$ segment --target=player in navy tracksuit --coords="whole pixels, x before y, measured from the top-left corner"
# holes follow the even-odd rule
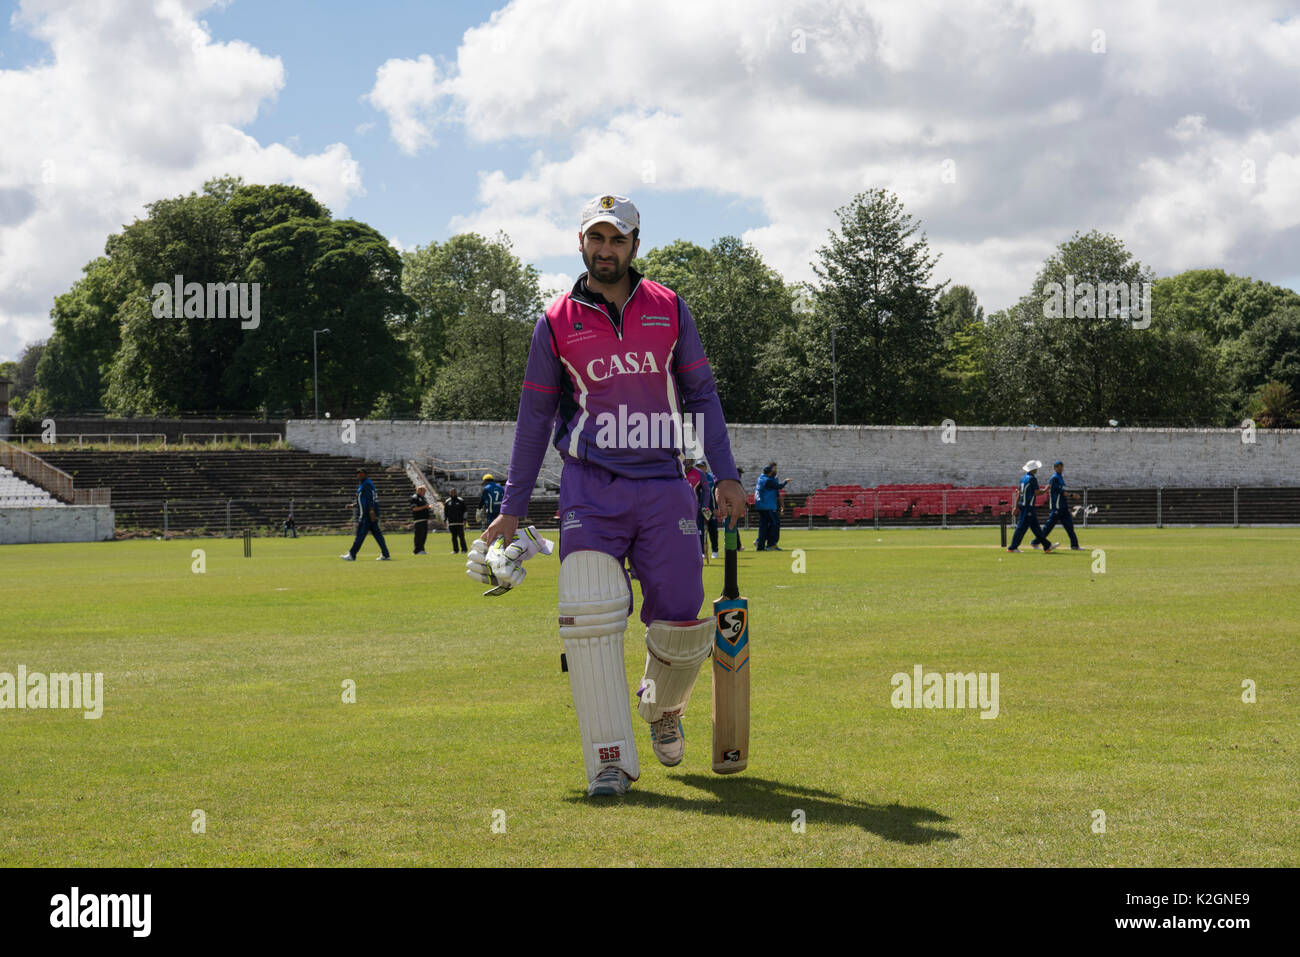
[[[1042,532],[1042,538],[1046,539],[1054,527],[1059,523],[1066,531],[1069,537],[1072,551],[1080,549],[1068,504],[1068,497],[1063,476],[1063,463],[1059,460],[1054,463],[1054,473],[1049,480],[1049,519]]]
[[[356,537],[350,551],[339,557],[353,562],[368,533],[373,535],[381,549],[381,555],[377,560],[390,560],[390,555],[384,538],[378,523],[378,508],[377,495],[374,484],[368,477],[365,469],[359,468],[356,472],[359,482],[356,494],[357,524]]]
[[[1018,520],[1016,529],[1008,549],[1009,552],[1018,552],[1018,547],[1027,529],[1034,531],[1034,545],[1042,544],[1045,553],[1053,548],[1041,531],[1036,512],[1035,497],[1040,488],[1037,479],[1036,473],[1042,462],[1034,460],[1025,464],[1023,468],[1024,474],[1020,480],[1017,503]]]
[[[496,482],[492,473],[483,475],[483,487],[480,498],[480,510],[479,514],[482,528],[485,529],[499,516],[504,489],[500,484]]]

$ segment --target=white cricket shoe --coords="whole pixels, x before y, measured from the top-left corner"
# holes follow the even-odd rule
[[[390,556],[381,555],[376,558],[376,561],[389,561],[391,560]]]
[[[718,558],[718,554],[716,550],[713,550],[711,556],[714,560]]]
[[[349,553],[344,553],[343,555],[339,556],[342,560],[349,561],[355,561],[355,557]]]
[[[666,715],[650,725],[650,734],[653,750],[662,765],[670,768],[680,764],[684,755],[684,732],[679,714],[675,715]]]
[[[588,785],[588,797],[601,796],[620,796],[626,793],[630,787],[631,780],[628,774],[619,767],[606,767],[597,774],[596,778]]]

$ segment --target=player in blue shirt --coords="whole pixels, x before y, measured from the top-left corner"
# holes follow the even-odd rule
[[[378,523],[378,505],[376,489],[364,468],[357,468],[356,473],[359,480],[355,502],[357,521],[356,537],[350,550],[339,557],[348,561],[354,561],[368,533],[373,535],[381,549],[381,555],[376,559],[383,561],[390,560],[390,554]]]
[[[496,482],[492,473],[488,473],[483,476],[483,487],[480,498],[480,512],[481,526],[484,530],[498,517],[504,492],[504,488]]]
[[[1020,478],[1016,510],[1018,518],[1016,529],[1008,550],[1013,553],[1019,552],[1018,546],[1028,528],[1034,532],[1034,545],[1042,545],[1045,553],[1050,551],[1053,547],[1042,532],[1037,518],[1035,498],[1040,488],[1035,474],[1042,464],[1039,460],[1031,460],[1023,466],[1024,475]]]
[[[1042,538],[1046,539],[1054,527],[1059,523],[1066,531],[1069,537],[1072,550],[1080,550],[1068,503],[1068,494],[1063,476],[1063,463],[1059,460],[1053,464],[1054,473],[1049,480],[1049,519],[1042,532]]]

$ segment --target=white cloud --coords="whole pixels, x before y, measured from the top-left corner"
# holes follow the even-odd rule
[[[436,66],[429,55],[425,54],[414,60],[392,59],[384,63],[378,70],[375,84],[366,98],[374,107],[387,115],[392,136],[404,154],[413,155],[423,148],[435,145],[432,129],[432,109],[439,98]]]
[[[568,292],[572,287],[578,276],[563,272],[556,273],[540,273],[539,278],[539,286],[544,298],[548,303],[554,294]]]
[[[524,259],[573,254],[577,204],[597,190],[623,191],[652,208],[654,194],[700,190],[754,204],[769,221],[744,236],[790,280],[809,278],[809,261],[834,222],[834,209],[868,186],[892,188],[921,222],[934,251],[944,253],[935,277],[970,283],[990,310],[1008,305],[1026,291],[1045,255],[1076,230],[1117,231],[1137,257],[1161,273],[1207,263],[1256,274],[1278,272],[1287,250],[1270,248],[1266,237],[1300,220],[1293,63],[1300,61],[1300,17],[1282,0],[1224,7],[1216,1],[1060,4],[1054,0],[986,0],[974,3],[750,0],[701,5],[693,0],[592,5],[580,0],[516,0],[464,35],[454,62],[390,61],[381,68],[370,100],[387,113],[392,135],[407,152],[427,146],[438,124],[460,123],[473,141],[542,145],[524,171],[482,173],[475,208],[453,219],[451,229],[507,230]],[[648,217],[642,232],[647,247],[678,238]],[[1239,162],[1252,156],[1260,176],[1253,191],[1240,188]],[[955,162],[956,182],[944,182],[939,172],[945,159]],[[403,71],[402,96],[389,95],[390,74]]]
[[[11,28],[28,32],[49,45],[49,57],[29,68],[0,70],[0,260],[0,355],[16,355],[24,341],[49,335],[53,297],[69,288],[86,262],[102,253],[106,237],[145,212],[145,203],[198,189],[206,179],[230,172],[254,182],[288,182],[305,187],[336,212],[362,191],[359,166],[340,142],[313,154],[302,154],[282,144],[262,145],[240,130],[285,86],[283,63],[241,42],[215,43],[196,14],[212,4],[206,0],[44,2],[24,0]]]

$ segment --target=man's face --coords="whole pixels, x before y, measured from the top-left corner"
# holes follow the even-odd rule
[[[1063,473],[1063,465],[1054,465],[1054,470],[1058,475]]]
[[[455,487],[450,490],[450,497],[458,497],[458,491]]]
[[[580,251],[589,275],[600,283],[610,285],[617,283],[625,276],[639,246],[639,239],[635,242],[609,223],[597,223],[589,228],[585,234],[580,234]]]

